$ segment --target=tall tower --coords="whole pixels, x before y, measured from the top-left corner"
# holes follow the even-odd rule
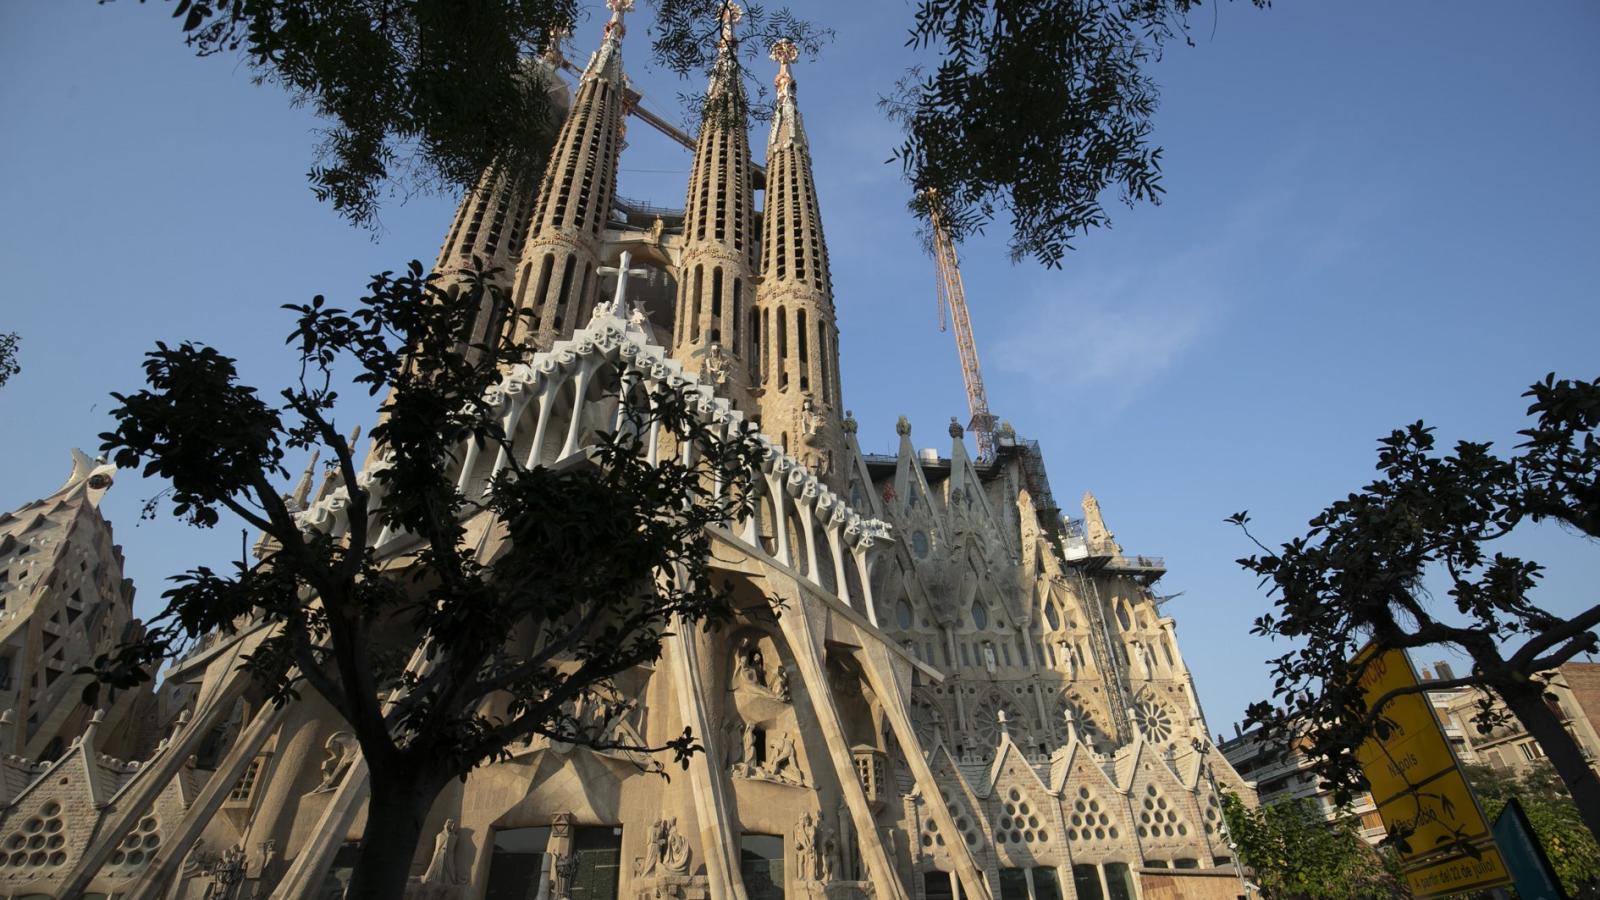
[[[617,165],[622,143],[625,89],[620,50],[624,32],[623,16],[633,6],[633,0],[607,0],[612,14],[606,25],[600,48],[593,54],[582,75],[573,103],[553,150],[534,204],[529,236],[523,249],[512,295],[519,314],[512,331],[513,339],[544,349],[557,339],[570,334],[589,310],[596,287],[602,233],[614,201]]]
[[[826,246],[822,232],[807,138],[796,104],[794,79],[788,67],[799,56],[795,45],[785,39],[774,46],[771,57],[780,64],[776,80],[776,104],[767,150],[767,195],[763,216],[761,281],[757,294],[760,328],[761,397],[759,407],[764,431],[780,437],[790,453],[800,458],[835,488],[841,487],[843,443],[839,420],[840,400],[838,340]]]
[[[502,270],[492,280],[510,294],[517,257],[525,238],[534,199],[525,189],[526,181],[513,177],[496,163],[484,172],[472,189],[463,198],[434,268],[443,278],[441,285],[453,294],[459,286],[459,271],[472,267],[474,258],[482,260],[485,268]],[[487,343],[499,336],[504,328],[507,309],[490,293],[483,297],[468,334],[472,344]]]
[[[674,327],[673,356],[692,368],[701,368],[719,382],[718,391],[741,408],[749,409],[750,387],[758,381],[758,323],[755,305],[756,239],[750,154],[747,130],[747,107],[735,56],[737,49],[733,28],[743,11],[731,2],[723,8],[722,39],[707,92],[687,196],[683,231],[684,242]]]

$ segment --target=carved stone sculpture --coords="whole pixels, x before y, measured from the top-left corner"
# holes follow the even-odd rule
[[[334,790],[339,784],[359,753],[359,746],[354,735],[350,732],[338,731],[329,737],[324,746],[327,754],[321,765],[323,776],[322,780],[312,793],[320,793]]]
[[[635,868],[635,877],[646,877],[664,875],[687,875],[690,867],[691,853],[687,839],[677,829],[676,816],[657,820],[651,827],[645,857],[637,862]]]
[[[776,780],[787,783],[804,784],[805,780],[799,765],[795,743],[792,735],[785,733],[780,739],[778,748],[771,758],[768,773]]]
[[[808,810],[803,814],[796,827],[795,838],[795,855],[797,870],[797,879],[801,881],[813,881],[817,876],[817,846],[816,821]]]
[[[765,686],[766,677],[763,657],[759,647],[753,639],[745,636],[735,653],[735,673],[737,678],[756,686]]]
[[[421,879],[423,884],[434,885],[457,885],[465,883],[465,879],[461,877],[456,860],[459,840],[458,826],[454,818],[447,818],[436,838],[432,857],[428,866]]]
[[[780,700],[786,703],[791,702],[791,691],[788,672],[786,667],[779,663],[775,670],[772,688],[774,695]]]

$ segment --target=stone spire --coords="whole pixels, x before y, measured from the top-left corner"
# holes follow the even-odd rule
[[[571,108],[554,147],[533,206],[529,235],[523,250],[512,293],[519,314],[512,331],[514,339],[541,349],[571,332],[588,315],[596,290],[601,236],[614,202],[618,158],[621,152],[626,87],[621,62],[624,14],[632,8],[633,0],[607,0],[612,14],[606,25],[600,48],[592,55],[582,75]]]
[[[772,58],[779,63],[776,85],[776,105],[767,150],[767,193],[763,215],[761,281],[757,296],[761,328],[761,414],[764,430],[783,439],[787,448],[833,484],[842,453],[837,417],[841,407],[838,359],[838,338],[825,243],[822,231],[807,139],[796,104],[795,81],[788,68],[799,55],[793,43],[784,39],[773,47]]]
[[[456,287],[460,270],[472,268],[474,258],[482,260],[486,269],[501,269],[494,280],[509,294],[520,249],[525,238],[533,206],[533,199],[526,189],[527,182],[513,177],[496,164],[487,169],[462,200],[434,268],[443,278],[441,285],[447,292]],[[486,295],[473,321],[469,339],[473,344],[486,343],[490,336],[498,336],[505,325],[506,310],[493,302],[493,295]]]
[[[743,15],[740,6],[730,2],[723,7],[723,35],[706,95],[687,195],[673,347],[675,357],[717,379],[719,392],[741,408],[749,409],[749,385],[759,380],[758,322],[755,308],[756,240],[752,177],[747,125],[747,104],[739,74],[734,26]]]

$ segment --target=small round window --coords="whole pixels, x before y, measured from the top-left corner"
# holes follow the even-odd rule
[[[975,601],[971,608],[971,616],[973,623],[975,629],[980,630],[986,629],[988,624],[988,619],[987,612],[981,601]]]
[[[927,557],[930,547],[929,539],[927,533],[921,530],[913,531],[912,538],[912,546],[915,556],[920,559]]]

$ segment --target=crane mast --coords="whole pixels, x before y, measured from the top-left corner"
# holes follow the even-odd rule
[[[994,436],[997,419],[989,410],[956,251],[953,241],[941,217],[937,200],[930,192],[930,220],[937,271],[937,290],[940,309],[940,330],[944,330],[944,310],[949,309],[950,319],[954,326],[964,384],[971,416],[968,430],[974,433],[978,451],[978,461],[983,464],[992,461],[995,455]]]

